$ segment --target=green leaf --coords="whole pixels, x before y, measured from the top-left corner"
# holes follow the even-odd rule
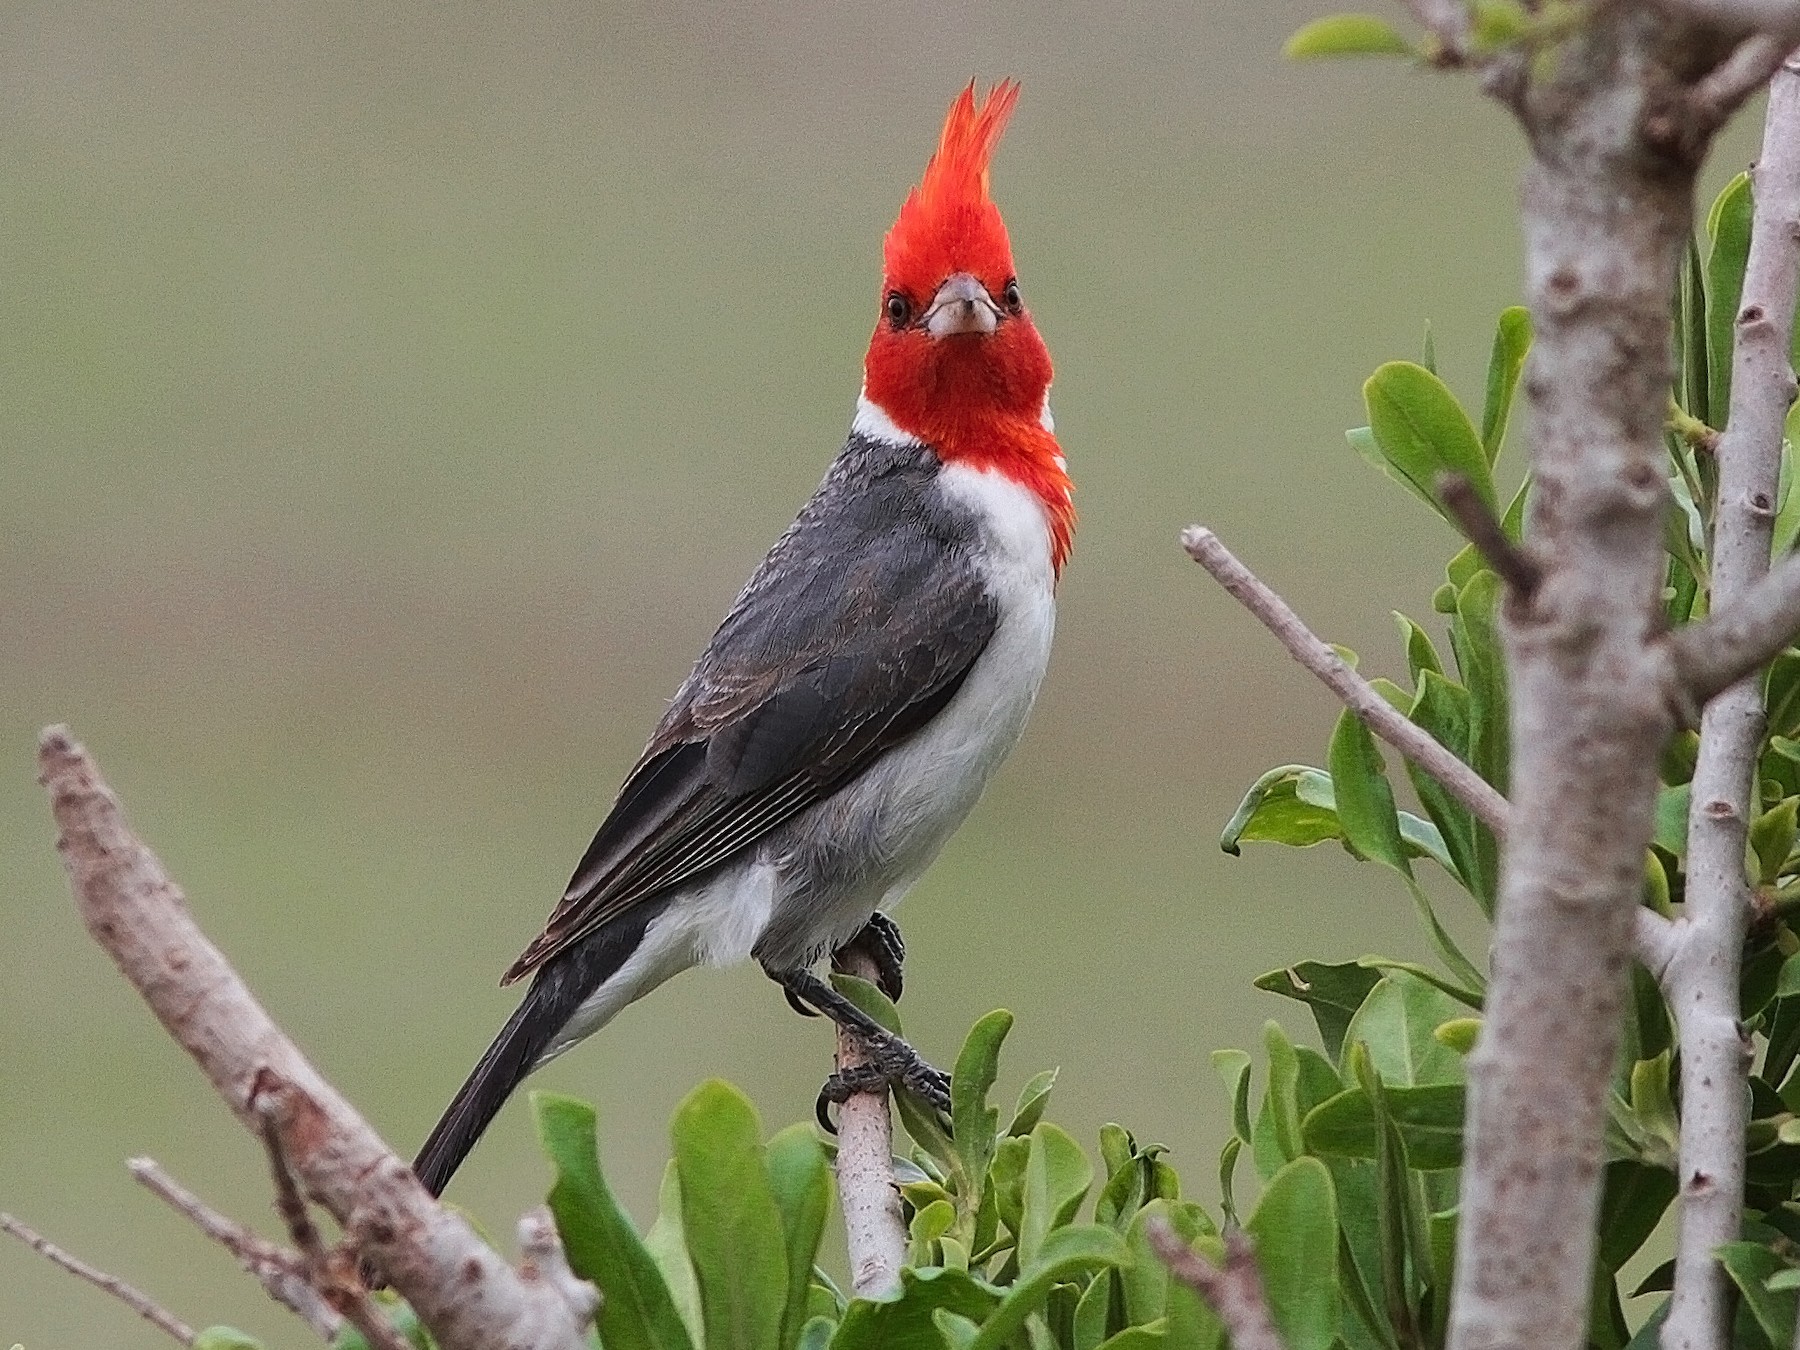
[[[1000,1049],[1015,1020],[1012,1014],[1004,1009],[987,1013],[968,1033],[952,1074],[951,1086],[953,1141],[972,1189],[967,1198],[971,1204],[976,1201],[993,1156],[999,1121],[999,1110],[986,1102],[997,1076]]]
[[[1284,1159],[1290,1161],[1300,1156],[1302,1148],[1298,1094],[1299,1066],[1294,1047],[1279,1024],[1272,1020],[1264,1023],[1265,1053],[1269,1063],[1269,1082],[1266,1099],[1271,1115],[1276,1143]]]
[[[1434,1039],[1459,1054],[1466,1056],[1473,1050],[1482,1025],[1482,1019],[1475,1017],[1464,1017],[1445,1022],[1433,1031]]]
[[[1012,1119],[1005,1132],[1010,1136],[1028,1135],[1045,1113],[1059,1070],[1052,1068],[1034,1075],[1020,1091]]]
[[[1774,658],[1766,672],[1764,686],[1765,705],[1767,712],[1767,735],[1791,738],[1800,732],[1800,651],[1788,647]],[[1794,493],[1795,501],[1800,503],[1800,490]]]
[[[1657,799],[1653,843],[1678,859],[1685,858],[1687,847],[1687,828],[1690,798],[1690,784],[1660,787]]]
[[[1030,1137],[1008,1138],[998,1144],[989,1173],[989,1185],[994,1195],[999,1220],[1016,1235],[1022,1231],[1025,1175],[1030,1151]]]
[[[769,1180],[759,1122],[752,1104],[735,1087],[714,1079],[695,1089],[677,1109],[671,1127],[680,1185],[685,1233],[699,1288],[707,1346],[739,1350],[782,1350],[782,1328],[790,1285],[782,1220]]]
[[[421,1324],[413,1310],[404,1303],[377,1300],[376,1307],[408,1344],[419,1350],[432,1350],[434,1344],[427,1329]],[[211,1328],[197,1336],[194,1347],[207,1347],[211,1350],[261,1350],[260,1343],[229,1327]],[[369,1341],[357,1330],[345,1323],[331,1342],[331,1350],[370,1350]],[[240,1339],[210,1340],[207,1338],[221,1332]]]
[[[940,1331],[949,1350],[967,1350],[979,1334],[979,1327],[973,1320],[961,1316],[946,1309],[938,1309],[933,1311],[933,1321]]]
[[[1338,1293],[1335,1280],[1322,1277],[1335,1266],[1338,1240],[1337,1206],[1331,1175],[1318,1159],[1300,1157],[1283,1168],[1270,1182],[1244,1228],[1253,1241],[1271,1312],[1289,1350],[1329,1350],[1338,1325]]]
[[[1453,650],[1469,696],[1470,721],[1469,758],[1472,767],[1504,794],[1507,790],[1509,763],[1508,710],[1505,662],[1496,620],[1503,587],[1500,578],[1491,571],[1479,572],[1459,593],[1456,616],[1451,626]]]
[[[1109,1324],[1111,1320],[1114,1289],[1114,1278],[1110,1272],[1100,1272],[1090,1283],[1078,1300],[1072,1324],[1071,1350],[1096,1350],[1107,1340]]]
[[[838,1323],[834,1318],[822,1315],[816,1315],[809,1318],[803,1327],[795,1350],[827,1350],[837,1329]]]
[[[901,1288],[897,1296],[881,1300],[853,1299],[848,1306],[831,1342],[831,1350],[944,1350],[944,1344],[933,1316],[940,1308],[979,1323],[988,1318],[1001,1299],[998,1291],[962,1271],[948,1268],[905,1268],[900,1271]]]
[[[1794,848],[1800,797],[1789,796],[1756,818],[1749,831],[1750,846],[1758,861],[1761,882],[1773,885]]]
[[[1455,875],[1490,918],[1498,885],[1498,850],[1480,828],[1469,811],[1434,778],[1408,761],[1406,766],[1411,783],[1441,836]],[[1418,678],[1418,689],[1408,717],[1463,760],[1467,761],[1471,722],[1469,691],[1435,672],[1425,671]]]
[[[598,1161],[595,1108],[572,1098],[539,1091],[529,1094],[542,1148],[557,1173],[548,1200],[571,1268],[578,1275],[595,1283],[604,1297],[596,1324],[607,1350],[694,1350],[688,1334],[656,1263],[608,1188]]]
[[[1041,1307],[1056,1284],[1095,1269],[1125,1265],[1130,1259],[1124,1240],[1109,1229],[1095,1225],[1058,1227],[1045,1238],[1034,1258],[1022,1258],[1020,1275],[983,1325],[970,1350],[1000,1350],[1023,1325],[1027,1316]]]
[[[1440,1025],[1464,1017],[1464,1006],[1433,986],[1409,974],[1399,971],[1384,976],[1354,1015],[1346,1032],[1346,1055],[1351,1044],[1364,1043],[1373,1067],[1389,1085],[1410,1087],[1463,1082],[1466,1076],[1462,1056],[1438,1041],[1434,1033]]]
[[[1725,187],[1710,209],[1707,224],[1712,243],[1706,265],[1706,318],[1709,401],[1714,419],[1707,419],[1721,431],[1725,430],[1730,399],[1731,368],[1736,323],[1750,241],[1753,206],[1750,176],[1741,172]]]
[[[1167,1223],[1182,1240],[1191,1244],[1199,1237],[1213,1233],[1214,1229],[1198,1206],[1187,1202],[1171,1202],[1159,1199],[1150,1202],[1135,1216],[1126,1236],[1126,1245],[1132,1259],[1119,1273],[1128,1323],[1140,1325],[1152,1323],[1166,1314],[1172,1289],[1167,1267],[1150,1245],[1147,1230],[1150,1224],[1159,1220]]]
[[[939,1199],[917,1210],[909,1227],[911,1245],[909,1263],[920,1267],[943,1264],[936,1259],[935,1244],[950,1231],[956,1220],[956,1208],[949,1200]]]
[[[198,1332],[193,1343],[193,1350],[263,1350],[262,1343],[248,1334],[228,1326],[219,1325],[206,1328]]]
[[[874,983],[856,976],[834,971],[829,978],[832,986],[885,1029],[897,1035],[903,1034],[897,1006]]]
[[[1794,1343],[1796,1320],[1796,1301],[1784,1294],[1772,1293],[1767,1286],[1767,1280],[1788,1267],[1779,1255],[1759,1243],[1735,1240],[1716,1248],[1716,1256],[1736,1285],[1758,1324],[1776,1348],[1790,1346]]]
[[[1361,14],[1342,14],[1323,18],[1310,22],[1294,33],[1283,46],[1283,54],[1291,60],[1346,55],[1413,55],[1415,49],[1390,25],[1378,17]]]
[[[1528,308],[1514,305],[1503,311],[1498,321],[1488,367],[1481,433],[1481,440],[1488,463],[1492,466],[1502,446],[1516,389],[1532,339],[1532,326]]]
[[[1151,1323],[1151,1325],[1127,1327],[1102,1343],[1100,1350],[1159,1350],[1170,1341],[1166,1326]]]
[[[1460,1084],[1443,1083],[1420,1087],[1387,1087],[1383,1096],[1412,1167],[1423,1171],[1459,1167],[1462,1160],[1465,1090]],[[1352,1088],[1311,1110],[1303,1125],[1306,1150],[1315,1154],[1374,1160],[1378,1158],[1380,1125],[1371,1099],[1361,1088]]]
[[[675,1165],[672,1159],[666,1166],[660,1188],[658,1217],[644,1238],[644,1245],[655,1261],[691,1340],[697,1345],[702,1343],[704,1328],[697,1283],[687,1251],[681,1216],[679,1180]]]
[[[1220,1185],[1222,1211],[1229,1223],[1237,1223],[1237,1211],[1234,1192],[1234,1181],[1236,1164],[1245,1142],[1234,1134],[1222,1148],[1218,1164],[1218,1177]]]
[[[1366,726],[1347,709],[1339,717],[1330,744],[1328,757],[1337,812],[1346,840],[1359,855],[1382,862],[1410,877],[1392,791],[1385,774],[1385,767]]]
[[[1234,1129],[1238,1138],[1249,1143],[1250,1128],[1248,1110],[1248,1086],[1252,1063],[1250,1055],[1238,1049],[1220,1049],[1212,1052],[1211,1061],[1232,1100]],[[1109,1175],[1124,1163],[1115,1164],[1107,1157]],[[1106,1146],[1107,1137],[1103,1129],[1102,1140],[1103,1152]]]
[[[1030,1268],[1053,1232],[1071,1221],[1093,1182],[1093,1167],[1078,1143],[1061,1128],[1048,1122],[1041,1122],[1030,1134],[1024,1181],[1022,1223],[1017,1236],[1020,1267]]]
[[[1490,510],[1498,510],[1489,461],[1473,425],[1447,386],[1424,367],[1408,362],[1390,362],[1378,368],[1363,387],[1370,427],[1381,453],[1416,493],[1442,515],[1435,482],[1440,474],[1453,473],[1465,476]]]
[[[1221,835],[1220,849],[1237,857],[1244,842],[1276,842],[1300,848],[1343,837],[1335,808],[1304,799],[1300,794],[1300,784],[1307,775],[1325,776],[1306,765],[1283,765],[1268,771],[1248,790]]]
[[[1696,240],[1691,233],[1682,260],[1678,290],[1679,312],[1676,328],[1681,369],[1681,405],[1686,412],[1702,422],[1710,422],[1710,392],[1707,387],[1708,377],[1706,307],[1702,265]]]
[[[1352,1016],[1381,978],[1380,973],[1353,962],[1334,964],[1305,961],[1296,965],[1262,975],[1254,981],[1255,987],[1306,1003],[1311,1009],[1327,1054],[1335,1061],[1340,1059],[1344,1035]],[[1243,1056],[1243,1071],[1248,1072],[1250,1059]]]
[[[1677,1194],[1676,1176],[1670,1171],[1632,1160],[1616,1160],[1607,1164],[1599,1230],[1599,1260],[1606,1270],[1616,1274],[1650,1236]]]
[[[796,1123],[771,1137],[765,1154],[769,1184],[781,1220],[788,1271],[788,1288],[780,1344],[785,1347],[794,1344],[807,1317],[810,1280],[831,1202],[829,1167],[811,1126]]]
[[[1398,815],[1382,759],[1368,730],[1348,709],[1339,718],[1330,743],[1329,760],[1338,813],[1348,843],[1359,854],[1385,864],[1397,871],[1405,882],[1419,918],[1447,966],[1462,981],[1479,991],[1485,980],[1439,922],[1429,900],[1416,881],[1408,863]]]
[[[1429,670],[1442,676],[1443,668],[1441,660],[1428,634],[1408,616],[1398,611],[1393,611],[1392,615],[1400,630],[1407,654],[1409,672],[1416,684],[1422,671]]]

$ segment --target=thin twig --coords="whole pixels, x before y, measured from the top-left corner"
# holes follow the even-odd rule
[[[1497,836],[1505,837],[1509,813],[1505,797],[1433,736],[1400,713],[1305,624],[1283,599],[1230,552],[1212,530],[1196,525],[1183,530],[1182,544],[1186,552],[1274,634],[1294,659],[1320,679],[1371,731],[1436,780]]]
[[[893,1163],[892,1124],[888,1089],[884,1086],[852,1094],[839,1108],[836,1174],[845,1227],[853,1290],[859,1297],[880,1298],[897,1291],[908,1238]],[[861,1067],[867,1061],[863,1045],[851,1032],[838,1028],[835,1065],[840,1072]],[[874,982],[878,974],[874,960],[854,947],[840,954],[839,961],[844,972]]]
[[[389,1278],[445,1350],[588,1350],[588,1320],[546,1284],[524,1282],[459,1216],[435,1202],[410,1170],[289,1040],[194,921],[176,884],[131,828],[92,760],[63,727],[53,727],[40,736],[39,767],[59,830],[58,846],[79,910],[90,933],[248,1129],[261,1132],[265,1109],[273,1113],[287,1160],[306,1191],[332,1213],[351,1243]]]
[[[1461,65],[1468,57],[1469,20],[1466,6],[1458,0],[1404,0],[1416,19],[1435,39],[1438,46],[1432,58],[1437,65],[1449,67]]]
[[[192,1345],[196,1337],[195,1331],[134,1286],[83,1261],[57,1246],[9,1214],[0,1213],[0,1229],[25,1243],[50,1262],[112,1296],[145,1320],[186,1346]]]
[[[1173,1230],[1166,1220],[1152,1219],[1146,1226],[1146,1234],[1154,1251],[1176,1278],[1194,1290],[1212,1309],[1224,1325],[1232,1350],[1285,1350],[1284,1343],[1274,1323],[1250,1240],[1237,1228],[1226,1233],[1224,1265],[1217,1267],[1193,1251]]]
[[[328,1251],[311,1216],[286,1157],[275,1121],[266,1117],[262,1123],[261,1136],[268,1162],[275,1193],[275,1208],[296,1247],[304,1258],[318,1265],[328,1260]]]
[[[1693,112],[1704,127],[1718,126],[1746,100],[1765,85],[1783,63],[1796,40],[1793,32],[1764,32],[1754,33],[1738,45],[1726,59],[1695,86],[1689,99]]]
[[[1527,599],[1534,593],[1542,578],[1542,567],[1511,540],[1469,478],[1461,474],[1447,473],[1439,476],[1436,485],[1440,500],[1455,519],[1464,534],[1492,568],[1516,594]]]
[[[523,1278],[547,1283],[557,1290],[568,1304],[591,1319],[597,1315],[602,1303],[600,1292],[592,1282],[582,1279],[570,1267],[550,1210],[541,1206],[528,1212],[520,1218],[517,1229],[521,1253],[520,1273]]]
[[[262,1111],[262,1136],[275,1191],[275,1207],[294,1243],[308,1265],[310,1281],[329,1305],[362,1335],[373,1350],[413,1350],[408,1341],[373,1302],[354,1271],[355,1263],[328,1249],[313,1219],[285,1153],[274,1103],[278,1099],[265,1090],[260,1099],[272,1105]]]
[[[1666,979],[1681,1045],[1680,1219],[1673,1297],[1661,1335],[1663,1350],[1703,1350],[1727,1341],[1736,1291],[1714,1252],[1740,1233],[1745,1175],[1744,1135],[1747,1124],[1749,1045],[1738,1023],[1741,958],[1751,907],[1751,890],[1745,864],[1749,824],[1755,805],[1755,772],[1766,724],[1760,681],[1748,675],[1714,697],[1704,712],[1688,817],[1685,902],[1680,946]],[[1800,269],[1800,76],[1782,71],[1771,85],[1761,155],[1753,171],[1754,214],[1735,337],[1728,417],[1716,451],[1719,471],[1710,602],[1724,611],[1768,571],[1781,468],[1783,428],[1794,386],[1789,354]]]
[[[344,1321],[309,1282],[306,1264],[299,1253],[267,1240],[239,1222],[211,1208],[148,1157],[130,1159],[126,1166],[142,1185],[226,1249],[246,1272],[258,1280],[270,1297],[299,1317],[327,1343],[336,1337]]]
[[[1670,698],[1684,709],[1703,704],[1740,679],[1762,668],[1800,634],[1800,553],[1791,554],[1732,603],[1703,620],[1672,632],[1663,643],[1669,660]]]

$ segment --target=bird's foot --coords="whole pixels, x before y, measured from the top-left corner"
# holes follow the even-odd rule
[[[876,984],[891,1001],[899,1002],[903,991],[903,969],[906,947],[897,923],[887,915],[877,911],[859,932],[832,954],[832,965],[835,970],[850,973],[847,959],[857,954],[865,957],[877,968]]]
[[[824,1014],[859,1043],[867,1059],[863,1065],[840,1070],[828,1079],[816,1102],[816,1114],[828,1130],[832,1130],[827,1111],[828,1104],[843,1102],[856,1093],[876,1090],[887,1084],[908,1092],[932,1109],[948,1114],[950,1106],[950,1077],[928,1063],[906,1041],[880,1025],[849,1000],[805,969],[778,975],[790,1001]]]

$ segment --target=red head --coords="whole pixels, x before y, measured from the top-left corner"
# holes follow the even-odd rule
[[[977,109],[973,82],[953,101],[936,151],[885,240],[881,310],[865,361],[864,394],[900,428],[930,444],[944,462],[998,470],[1036,491],[1050,519],[1056,565],[1060,569],[1074,524],[1069,481],[1057,443],[1046,425],[1052,362],[1021,297],[1004,221],[988,193],[990,159],[1018,98],[1018,83],[1002,80]]]

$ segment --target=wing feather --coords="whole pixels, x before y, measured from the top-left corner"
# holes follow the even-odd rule
[[[928,452],[853,440],[814,497],[757,570],[673,702],[575,871],[543,932],[507,971],[506,983],[533,971],[632,907],[730,861],[794,816],[839,790],[935,716],[956,693],[993,634],[999,616],[974,560],[975,524],[937,502]]]

